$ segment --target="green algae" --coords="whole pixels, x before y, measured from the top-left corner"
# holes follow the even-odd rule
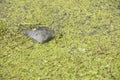
[[[1,0],[0,5],[0,62],[0,80],[91,80],[118,80],[120,77],[120,65],[119,61],[120,55],[120,26],[119,21],[120,23],[120,18],[119,0],[105,0],[107,1],[99,0],[88,0],[84,1],[74,0],[70,0],[66,1],[62,0],[34,0],[36,1],[30,0],[11,0],[13,1],[5,0]],[[22,33],[25,29],[37,27],[37,24],[47,26],[55,30],[59,30],[60,31],[53,40],[47,43],[43,44],[34,43],[34,42],[26,37]]]

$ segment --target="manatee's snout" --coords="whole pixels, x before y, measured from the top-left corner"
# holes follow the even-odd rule
[[[28,35],[30,31],[28,30],[23,32],[24,35]]]

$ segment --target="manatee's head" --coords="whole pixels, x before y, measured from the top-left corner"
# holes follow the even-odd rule
[[[24,31],[24,34],[29,37],[38,42],[43,43],[47,42],[54,38],[54,31],[50,29],[46,28],[39,28],[36,30],[28,30]]]

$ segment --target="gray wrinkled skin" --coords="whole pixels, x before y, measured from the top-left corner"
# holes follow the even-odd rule
[[[27,30],[23,33],[28,36],[34,40],[40,43],[44,43],[49,41],[54,38],[54,31],[46,27],[41,27],[36,30]]]

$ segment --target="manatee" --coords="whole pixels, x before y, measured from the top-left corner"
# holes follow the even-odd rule
[[[25,35],[31,38],[35,41],[39,42],[40,43],[44,43],[49,41],[54,38],[54,30],[49,29],[51,28],[43,27],[39,27],[38,29],[34,30],[25,30],[24,33]]]

